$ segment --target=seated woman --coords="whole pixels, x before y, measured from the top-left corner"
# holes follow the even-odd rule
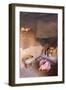
[[[39,70],[44,71],[42,70],[50,71],[53,64],[57,62],[57,48],[51,47],[48,48],[48,46],[45,51],[45,48],[43,48],[43,49],[40,56],[37,58],[36,57],[36,61],[40,62],[39,63]]]

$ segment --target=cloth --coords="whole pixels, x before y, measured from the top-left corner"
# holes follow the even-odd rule
[[[41,71],[45,70],[47,71],[51,70],[51,65],[52,63],[46,59],[43,60],[43,58],[39,63],[39,70],[43,70]]]

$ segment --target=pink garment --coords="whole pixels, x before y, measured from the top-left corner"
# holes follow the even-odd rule
[[[43,70],[49,71],[51,68],[51,63],[45,59],[46,60],[41,60],[39,63],[39,67],[40,65],[39,70],[40,70],[44,71]]]

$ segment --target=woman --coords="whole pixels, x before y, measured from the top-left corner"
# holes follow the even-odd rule
[[[42,70],[50,71],[53,64],[55,64],[57,61],[57,48],[52,47],[48,47],[48,45],[46,45],[42,50],[41,54],[37,59],[36,57],[36,61],[40,62],[39,63],[39,70],[41,70],[44,71]]]

